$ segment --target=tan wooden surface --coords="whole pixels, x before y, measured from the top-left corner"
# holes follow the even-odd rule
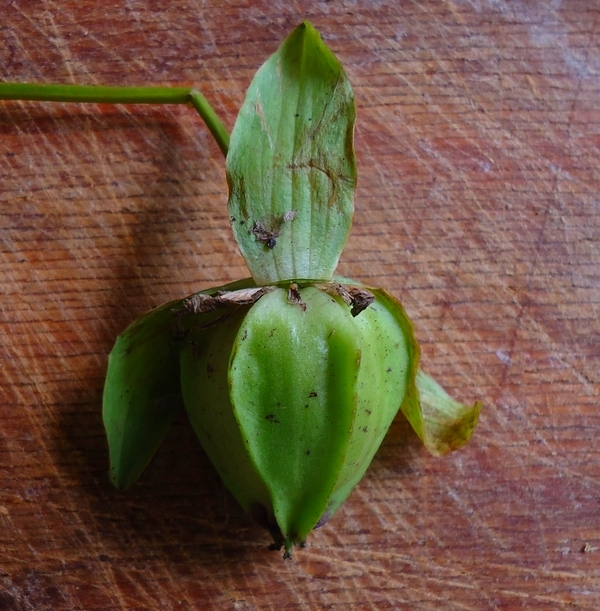
[[[426,368],[463,400],[484,399],[486,408],[472,444],[444,460],[430,457],[400,417],[393,425],[368,474],[337,515],[287,562],[267,549],[268,535],[246,517],[222,486],[182,415],[140,482],[127,493],[117,493],[107,480],[107,454],[100,409],[107,355],[117,334],[138,315],[167,300],[248,275],[228,228],[223,158],[194,111],[186,108],[83,106],[0,102],[0,606],[1,610],[381,609],[466,611],[600,609],[600,66],[600,5],[595,1],[301,1],[37,2],[2,2],[0,24],[0,79],[36,82],[199,85],[230,129],[253,73],[302,17],[311,20],[346,66],[357,96],[359,184],[354,228],[339,271],[391,291],[402,300],[415,323]]]

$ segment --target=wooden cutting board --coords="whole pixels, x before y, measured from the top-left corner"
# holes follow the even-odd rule
[[[600,320],[600,8],[596,2],[463,1],[273,2],[121,2],[35,3],[17,0],[4,5],[0,37],[0,80],[101,84],[198,85],[230,129],[253,73],[302,17],[311,20],[346,67],[358,99],[356,146],[360,174],[354,227],[339,272],[389,290],[405,303],[423,347],[423,366],[457,396],[487,404],[474,439],[464,450],[441,460],[430,457],[401,418],[394,423],[369,472],[337,515],[288,561],[267,550],[268,536],[245,516],[221,484],[182,415],[142,479],[127,493],[117,493],[107,480],[107,451],[101,419],[101,396],[107,356],[117,334],[140,314],[167,300],[248,275],[228,227],[223,157],[193,110],[187,108],[84,106],[4,102],[0,111],[0,610],[269,609],[543,610],[600,608]]]

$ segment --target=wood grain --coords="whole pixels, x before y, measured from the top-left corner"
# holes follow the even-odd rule
[[[482,398],[487,406],[474,440],[467,448],[443,460],[429,457],[404,422],[397,419],[367,475],[338,514],[288,563],[267,549],[268,535],[251,523],[225,491],[182,416],[142,479],[128,493],[116,493],[107,480],[107,452],[99,409],[107,355],[118,332],[141,313],[169,299],[247,275],[228,228],[223,158],[192,109],[0,102],[0,610],[269,609],[545,610],[600,609],[600,453],[598,444],[600,381],[600,9],[594,0],[565,2],[484,0],[326,2],[243,0],[164,3],[121,2],[36,3],[17,0],[3,5],[0,32],[0,79],[19,82],[198,85],[230,128],[253,73],[301,18],[310,19],[345,65],[357,94],[359,183],[354,228],[339,271],[391,291],[402,300],[415,323],[427,369],[463,400]]]

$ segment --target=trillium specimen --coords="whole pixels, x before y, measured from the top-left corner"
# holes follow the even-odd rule
[[[353,140],[355,109],[352,89],[340,63],[308,22],[303,23],[291,33],[276,53],[260,68],[251,84],[229,140],[226,130],[199,91],[179,88],[120,88],[0,83],[0,98],[127,103],[190,103],[199,111],[226,157],[230,220],[235,237],[253,277],[167,303],[135,321],[119,336],[109,358],[102,410],[109,446],[111,479],[118,488],[127,488],[140,476],[168,430],[182,398],[201,444],[229,490],[251,516],[270,531],[275,546],[289,556],[293,545],[303,545],[310,531],[330,518],[363,476],[397,412],[402,411],[427,448],[436,456],[464,446],[477,424],[480,402],[468,407],[451,399],[419,366],[419,350],[410,321],[400,303],[386,291],[333,275],[351,227],[356,174]]]

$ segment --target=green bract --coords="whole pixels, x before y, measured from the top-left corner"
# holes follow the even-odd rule
[[[182,400],[199,439],[226,486],[251,516],[271,531],[276,548],[284,547],[287,556],[294,544],[302,545],[311,530],[329,519],[363,476],[396,413],[401,409],[427,448],[436,456],[462,447],[472,435],[482,405],[465,406],[449,397],[434,380],[419,370],[419,350],[411,324],[399,302],[388,293],[333,274],[351,226],[356,173],[352,138],[355,114],[352,90],[341,66],[311,25],[303,22],[262,67],[251,84],[229,141],[226,131],[205,98],[196,90],[177,88],[120,88],[0,83],[0,99],[55,100],[85,102],[191,103],[198,111],[226,155],[230,224],[253,277],[165,304],[138,319],[120,335],[109,357],[103,402],[103,416],[108,438],[111,479],[118,488],[126,488],[138,478],[164,437]]]
[[[353,142],[355,112],[353,93],[341,65],[310,25],[304,24],[292,33],[277,52],[260,68],[251,84],[232,133],[227,162],[227,176],[230,190],[229,211],[234,233],[254,280],[259,284],[268,284],[293,279],[330,280],[351,228],[356,172]]]

